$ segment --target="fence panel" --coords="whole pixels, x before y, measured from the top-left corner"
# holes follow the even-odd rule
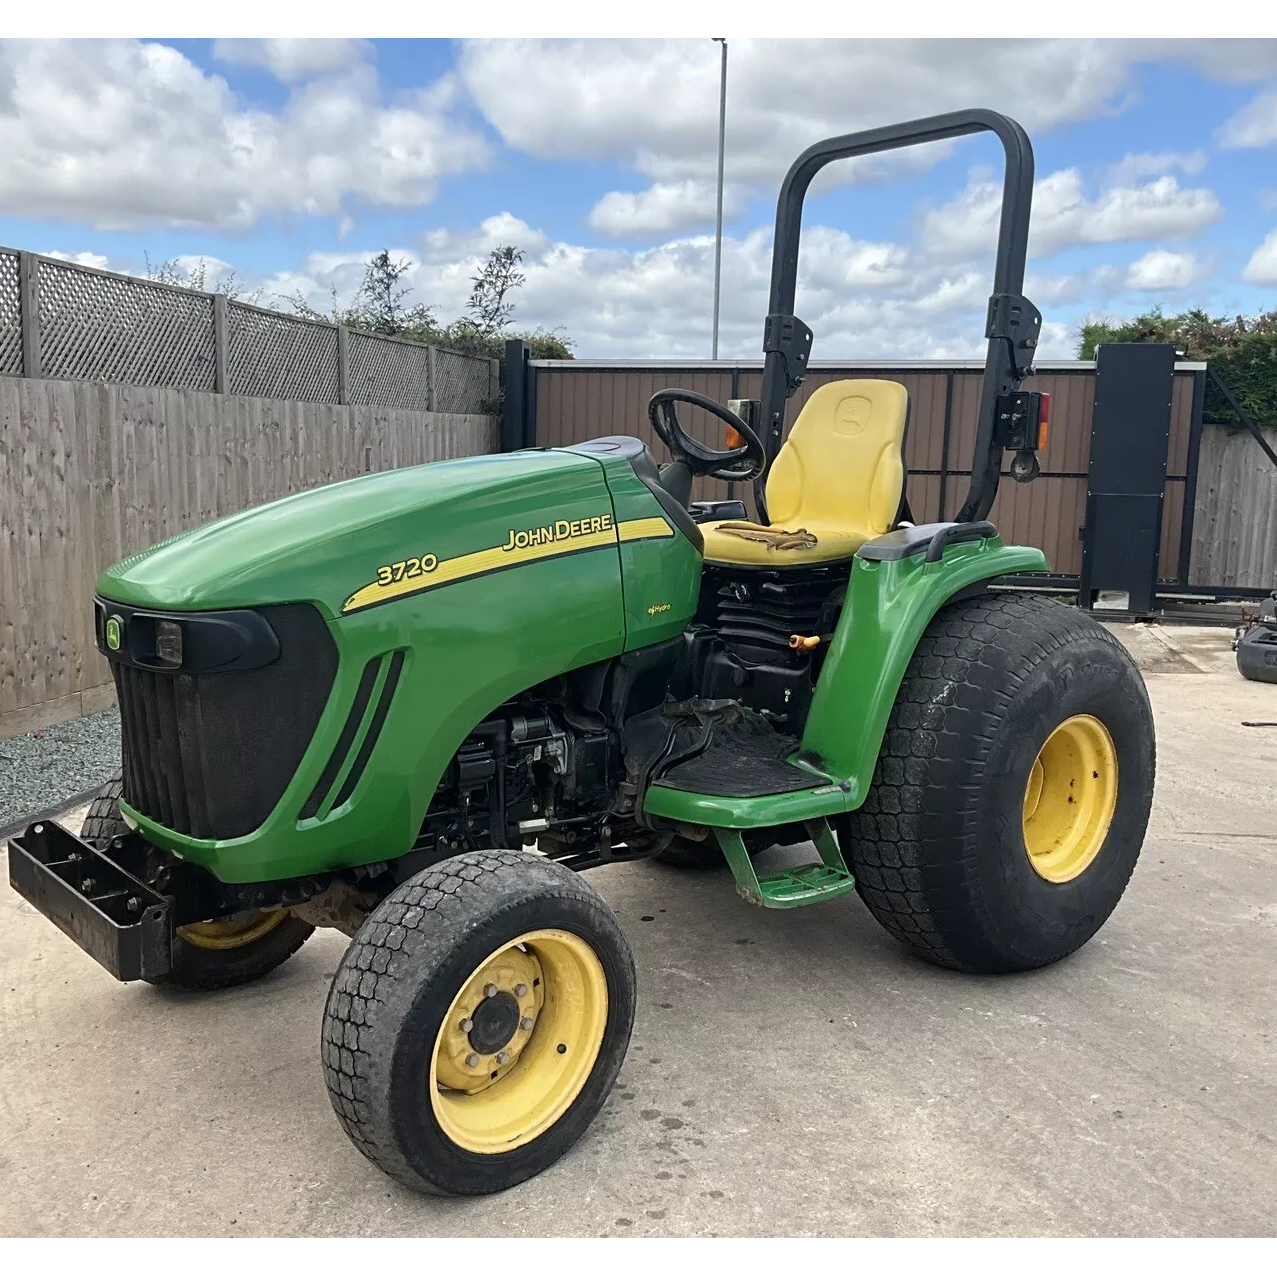
[[[22,371],[22,349],[19,265],[20,260],[18,254],[0,252],[0,374],[19,375]]]
[[[489,399],[489,361],[485,358],[477,358],[437,349],[435,356],[435,370],[436,382],[432,407],[434,411],[455,413],[480,411],[479,406]]]
[[[1192,585],[1224,585],[1266,590],[1277,588],[1277,472],[1249,433],[1237,427],[1208,423],[1202,430],[1189,576]],[[1261,428],[1270,445],[1277,447],[1277,430]]]
[[[431,409],[429,347],[352,331],[349,335],[349,370],[348,399],[351,404],[374,405],[422,411]],[[443,411],[477,411],[478,398],[468,401],[470,407],[437,409]]]
[[[233,302],[228,305],[229,328],[227,361],[230,393],[265,398],[288,399],[319,403],[336,403],[339,397],[338,338],[336,327]]]
[[[209,295],[97,271],[44,257],[39,261],[38,294],[42,377],[212,391],[215,383],[213,305]]]
[[[392,337],[351,331],[346,369],[337,326],[226,299],[205,292],[101,270],[57,259],[0,247],[0,375],[199,390],[296,401],[469,414],[482,413],[496,397],[491,360],[438,349]],[[24,314],[23,292],[30,280],[28,265],[35,279],[35,315]]]
[[[0,376],[0,738],[99,709],[111,702],[108,668],[93,646],[91,598],[96,577],[109,564],[176,533],[253,504],[364,473],[496,450],[499,428],[494,417],[413,412],[393,408],[342,406],[174,390]]]

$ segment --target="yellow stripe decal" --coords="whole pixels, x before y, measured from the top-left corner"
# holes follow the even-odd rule
[[[360,588],[347,599],[341,610],[345,614],[494,571],[626,542],[673,537],[675,531],[663,517],[653,517],[624,521],[614,526],[609,515],[581,522],[587,525],[605,523],[601,530],[581,531],[531,544],[515,544],[515,529],[510,532],[506,543],[444,560],[436,560],[431,555],[390,564],[378,569],[378,579]]]
[[[619,526],[619,540],[624,542],[671,537],[675,535],[674,530],[664,518],[660,516],[624,521]]]

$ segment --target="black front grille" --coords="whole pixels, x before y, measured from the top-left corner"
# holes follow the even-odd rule
[[[112,661],[122,721],[125,800],[140,813],[177,832],[199,838],[227,839],[246,835],[261,825],[277,804],[306,751],[331,689],[337,666],[336,648],[320,613],[307,603],[259,608],[280,642],[280,655],[272,663],[254,668],[201,673],[168,672]]]

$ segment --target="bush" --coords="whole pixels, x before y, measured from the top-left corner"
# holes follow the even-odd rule
[[[1229,389],[1247,414],[1259,424],[1277,425],[1277,310],[1253,316],[1213,317],[1200,308],[1167,317],[1157,308],[1127,321],[1085,320],[1079,331],[1078,358],[1093,359],[1099,344],[1118,342],[1161,342],[1174,344],[1186,359],[1206,361]],[[1208,381],[1203,419],[1228,424],[1240,424],[1224,396]]]

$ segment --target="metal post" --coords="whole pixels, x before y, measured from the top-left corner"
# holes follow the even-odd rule
[[[530,402],[529,371],[530,346],[520,339],[509,339],[505,345],[504,376],[504,402],[501,432],[501,452],[511,452],[536,445],[534,426],[531,421],[532,407]]]
[[[22,372],[24,377],[39,378],[42,374],[38,292],[38,256],[22,250],[19,254],[19,299],[22,354]]]
[[[349,330],[343,325],[339,325],[337,329],[338,383],[338,404],[345,405],[350,403],[349,382]]]
[[[221,394],[229,394],[228,369],[228,338],[229,334],[228,313],[228,298],[223,294],[216,294],[212,297],[214,350],[214,392]]]
[[[427,402],[429,411],[438,411],[438,399],[437,388],[438,384],[437,357],[437,349],[433,346],[427,346],[428,397]]]
[[[718,147],[717,191],[713,309],[712,360],[718,360],[721,272],[725,137],[725,122],[727,79],[727,40],[723,38],[714,38],[721,46],[721,69]]]

